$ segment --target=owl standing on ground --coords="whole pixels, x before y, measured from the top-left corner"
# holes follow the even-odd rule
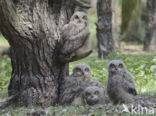
[[[86,13],[78,11],[76,12],[75,12],[71,18],[69,23],[64,25],[62,29],[61,30],[62,39],[66,40],[70,40],[72,41],[75,37],[80,38],[82,38],[85,34],[86,33],[90,34],[89,33],[89,23],[88,18],[86,14]],[[78,49],[74,52],[74,55],[73,53],[74,60],[85,56],[87,53],[91,53],[93,51],[88,49],[90,49],[90,36],[87,36],[86,40],[85,40],[83,45]],[[79,44],[78,42],[77,44]]]
[[[114,104],[127,103],[133,102],[134,98],[137,94],[136,88],[133,80],[133,76],[127,71],[126,67],[122,61],[120,60],[114,60],[110,62],[108,68],[109,76],[108,74],[107,87],[107,92],[110,99]]]
[[[92,75],[90,67],[86,64],[82,63],[84,64],[79,64],[75,67],[74,67],[72,75],[65,78],[62,89],[63,89],[63,92],[61,98],[61,104],[69,104],[73,102],[75,103],[72,104],[78,104],[76,103],[75,102],[80,102],[79,99],[79,95],[80,97],[82,93],[91,80],[92,79]]]

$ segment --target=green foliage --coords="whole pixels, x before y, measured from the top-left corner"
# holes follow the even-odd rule
[[[11,75],[11,65],[10,58],[7,56],[3,57],[5,58],[0,59],[0,91],[5,90],[3,89],[7,89],[10,79]]]
[[[0,43],[3,42],[1,43],[6,43],[7,41],[0,32]]]
[[[121,60],[126,64],[128,71],[132,73],[134,77],[134,80],[137,86],[137,90],[139,94],[146,94],[155,95],[156,85],[156,56],[154,55],[143,55],[139,56],[131,55],[118,54],[115,56],[110,56],[109,59],[105,60],[100,60],[95,56],[91,56],[85,59],[72,63],[71,62],[70,69],[70,75],[72,70],[72,68],[76,65],[83,62],[88,64],[91,66],[93,74],[93,80],[101,82],[104,85],[106,85],[107,75],[108,75],[107,66],[110,60],[117,59]]]
[[[127,67],[128,71],[132,73],[134,77],[135,82],[137,86],[137,90],[139,94],[155,94],[156,86],[156,55],[146,55],[138,56],[130,55],[118,54],[115,56],[110,56],[109,59],[103,60],[98,59],[97,56],[93,55],[82,60],[71,63],[70,64],[70,75],[72,72],[72,70],[77,64],[82,63],[86,63],[91,66],[93,76],[92,76],[94,81],[98,81],[102,83],[104,85],[106,85],[107,75],[108,75],[107,66],[110,60],[117,59],[123,60]],[[10,57],[9,59],[6,55],[4,58],[0,59],[0,91],[4,90],[8,90],[7,89],[11,75],[11,66]]]
[[[72,69],[78,64],[81,63],[85,63],[89,64],[92,69],[93,76],[93,80],[98,81],[99,81],[104,85],[106,84],[107,74],[108,76],[107,67],[107,66],[110,60],[117,59],[123,60],[127,67],[127,68],[134,76],[135,83],[137,84],[137,91],[141,94],[147,94],[151,95],[152,94],[156,95],[154,92],[155,92],[156,88],[156,55],[144,55],[138,56],[130,55],[118,54],[115,56],[110,55],[108,59],[103,60],[97,59],[97,58],[96,54],[76,62],[70,63],[70,74],[72,73]],[[37,113],[41,113],[41,111],[48,112],[48,114],[53,115],[61,115],[65,116],[76,115],[74,116],[83,115],[98,115],[96,116],[106,115],[106,110],[113,112],[117,111],[117,108],[119,111],[123,109],[122,105],[119,105],[115,106],[111,104],[106,104],[108,105],[103,105],[87,106],[89,105],[81,106],[58,106],[54,107],[52,106],[48,108],[44,109],[41,107],[36,106],[34,107],[26,108],[24,107],[8,108],[0,110],[0,115],[4,115],[8,116],[13,115],[19,116],[32,114],[33,112]],[[11,66],[10,59],[6,56],[0,60],[0,97],[6,97],[7,89],[11,74]],[[127,114],[123,114],[127,116],[129,115]]]

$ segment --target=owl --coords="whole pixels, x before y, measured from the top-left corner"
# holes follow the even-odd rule
[[[100,82],[96,81],[92,81],[88,84],[91,86],[96,86],[100,88],[104,88],[104,87]]]
[[[78,64],[75,68],[74,66],[73,72],[71,76],[72,76],[72,78],[76,79],[77,82],[90,82],[92,78],[92,74],[91,69],[87,64],[83,63],[80,64]]]
[[[64,103],[69,104],[71,103],[81,95],[85,87],[86,88],[88,86],[90,81],[91,81],[92,75],[90,67],[86,64],[82,63],[83,64],[79,64],[75,67],[73,69],[72,75],[69,76],[65,78],[62,88],[63,92],[62,90],[61,103],[62,104],[66,104]]]
[[[109,72],[108,76],[107,85],[107,92],[110,99],[114,104],[127,103],[133,102],[134,98],[137,94],[136,88],[134,83],[133,80],[133,76],[128,72],[124,63],[120,60],[114,60],[110,62],[108,68],[108,72]]]
[[[96,86],[91,86],[87,87],[84,91],[83,96],[82,95],[84,103],[89,104],[87,105],[92,105],[104,103],[105,96],[104,98],[105,91],[104,88],[103,88]]]
[[[76,12],[75,12],[71,18],[69,23],[64,25],[62,29],[61,30],[62,39],[65,40],[69,40],[73,41],[71,40],[77,41],[73,39],[75,39],[76,36],[76,38],[80,38],[84,37],[84,34],[85,36],[87,32],[88,34],[89,35],[89,23],[88,18],[86,14],[86,13],[78,11]],[[88,53],[88,54],[92,52],[92,50],[90,50],[90,37],[91,36],[87,36],[85,40],[83,45],[81,46],[80,47],[80,48],[76,50],[72,56],[73,57],[72,61],[77,61],[75,60],[82,58],[80,57],[85,57],[86,54]],[[77,44],[79,44],[78,42]]]

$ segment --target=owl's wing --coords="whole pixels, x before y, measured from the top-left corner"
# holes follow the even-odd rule
[[[128,72],[125,72],[124,77],[125,80],[129,82],[129,86],[133,87],[131,88],[136,88],[135,84],[134,83],[132,74]]]
[[[69,33],[71,26],[70,24],[65,24],[67,25],[64,25],[61,31],[61,34],[63,39],[67,39],[69,35],[68,33]]]
[[[123,85],[126,91],[131,94],[136,95],[137,95],[136,87],[133,80],[133,76],[128,72],[127,71],[124,75],[124,78]]]
[[[68,78],[65,82],[64,85],[65,83],[63,90],[63,92],[61,98],[61,104],[68,104],[72,103],[72,102],[76,97],[80,96],[81,92],[82,94],[83,88],[82,87],[77,85],[76,79],[74,79],[71,77],[72,78]]]
[[[87,27],[85,28],[80,32],[79,32],[79,28],[75,25],[75,27],[73,24],[73,27],[70,23],[66,25],[65,25],[61,32],[62,34],[61,33],[62,39],[62,41],[60,41],[60,47],[59,51],[61,53],[57,56],[59,61],[64,63],[67,62],[74,61],[72,60],[76,53],[76,51],[82,47],[83,47],[84,44],[89,36],[89,31]],[[87,55],[85,54],[82,56],[84,57]],[[78,32],[80,33],[76,34],[74,33],[77,33]],[[89,53],[90,55],[90,50]],[[87,54],[88,56],[88,53]]]
[[[74,24],[73,23],[69,23],[69,24],[64,25],[61,31],[62,35],[61,33],[63,39],[65,39],[63,40],[69,39],[73,36],[79,33],[79,31],[78,27]]]

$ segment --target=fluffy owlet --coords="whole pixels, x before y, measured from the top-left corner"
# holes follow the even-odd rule
[[[127,71],[126,67],[122,61],[120,60],[114,60],[110,62],[108,68],[109,76],[108,74],[107,87],[107,92],[110,99],[114,104],[126,103],[133,102],[135,94],[136,96],[137,94],[137,93],[135,85],[133,81],[133,76]]]
[[[89,33],[89,23],[88,18],[86,14],[86,13],[78,11],[76,12],[75,12],[71,18],[69,23],[64,25],[62,29],[61,30],[62,39],[65,40],[70,40],[72,41],[75,37],[80,38],[82,38],[85,34],[86,33],[90,34]],[[90,38],[88,35],[84,43],[79,49],[74,52],[73,56],[73,58],[74,56],[73,61],[80,58],[85,56],[87,52],[88,53],[90,53],[93,51],[89,50],[90,48]],[[78,42],[77,44],[79,44]]]
[[[86,104],[92,105],[104,103],[105,96],[104,98],[105,91],[104,93],[104,88],[103,88],[96,86],[91,86],[87,87],[84,91],[83,95],[83,99]]]
[[[78,64],[73,70],[73,72],[71,76],[72,78],[76,79],[77,82],[90,82],[92,78],[92,73],[90,68],[87,64],[83,63],[82,64]]]
[[[71,76],[66,77],[64,82],[63,85],[63,92],[61,98],[61,104],[66,104],[64,103],[68,104],[72,103],[74,100],[75,99],[80,96],[85,87],[89,85],[88,84],[91,80],[92,76],[90,67],[86,64],[78,64],[73,70],[73,72]]]

